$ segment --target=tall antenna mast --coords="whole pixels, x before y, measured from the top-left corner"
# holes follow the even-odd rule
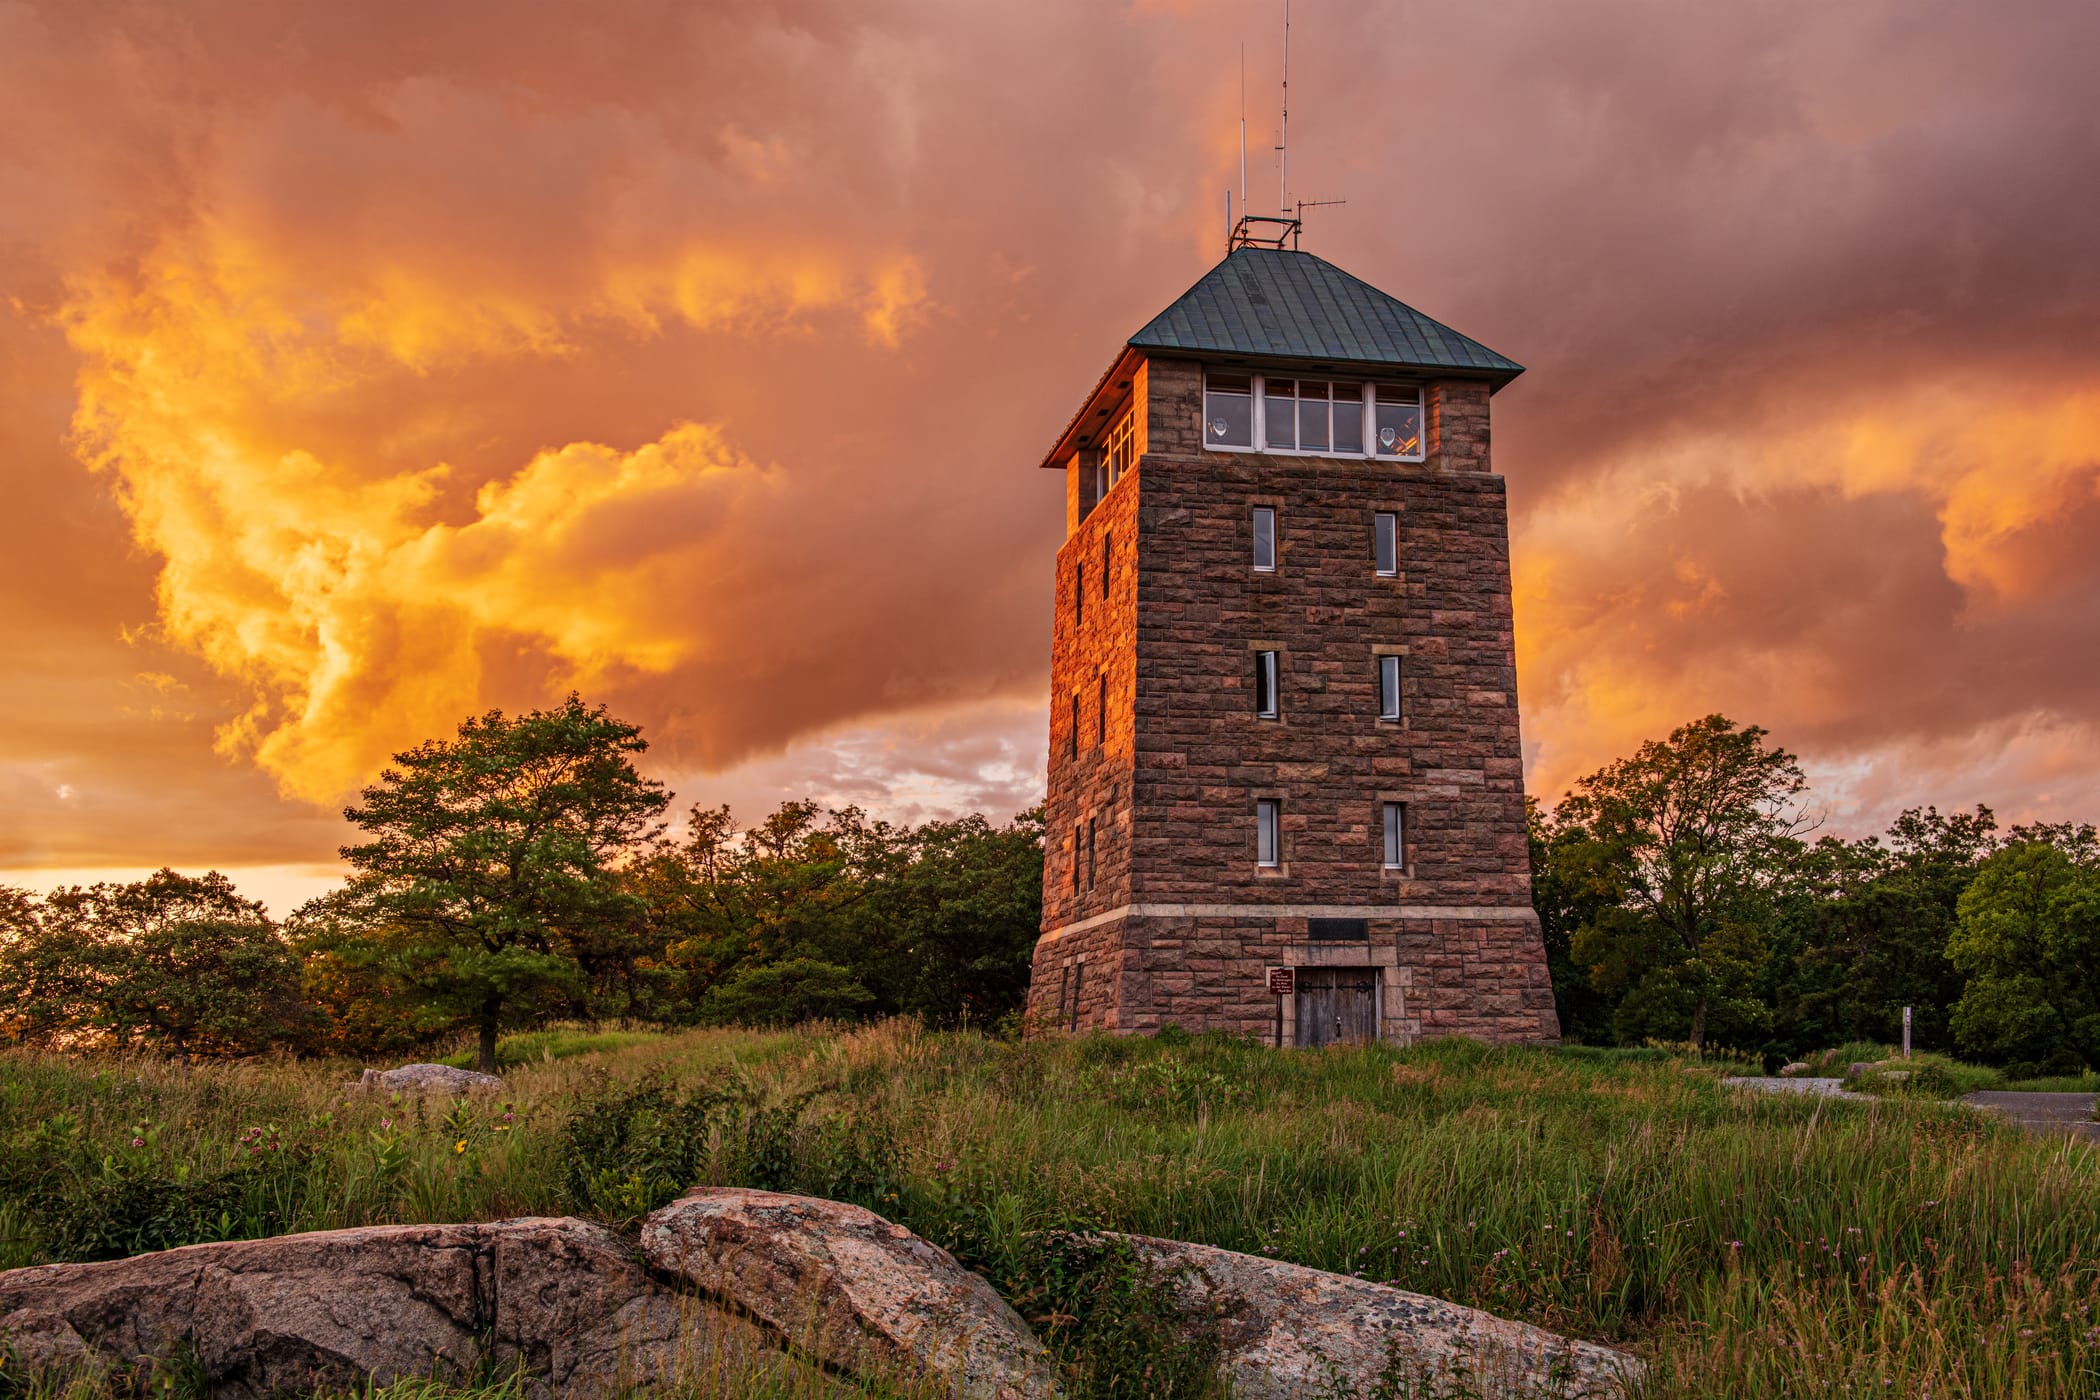
[[[1288,146],[1288,84],[1289,0],[1283,0],[1283,56],[1282,109],[1279,151],[1279,214],[1285,217],[1290,217],[1287,174]]]
[[[1302,210],[1343,201],[1301,201],[1295,208],[1290,204],[1288,180],[1288,82],[1289,0],[1283,0],[1283,52],[1282,119],[1276,150],[1279,154],[1279,211],[1277,216],[1254,216],[1249,211],[1247,192],[1245,95],[1245,45],[1241,47],[1241,212],[1236,222],[1230,218],[1231,196],[1226,192],[1229,225],[1228,254],[1244,248],[1296,250],[1302,226]]]

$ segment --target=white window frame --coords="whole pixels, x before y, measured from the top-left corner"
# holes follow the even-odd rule
[[[1278,565],[1279,551],[1277,509],[1271,506],[1254,506],[1250,518],[1250,528],[1252,532],[1252,567],[1258,572],[1276,572]],[[1261,551],[1262,539],[1261,524],[1265,515],[1268,523],[1268,562],[1263,564]]]
[[[1392,381],[1363,381],[1361,385],[1363,409],[1362,451],[1346,452],[1268,446],[1267,433],[1267,374],[1242,375],[1250,382],[1251,446],[1219,445],[1212,442],[1203,422],[1199,421],[1199,435],[1206,450],[1214,452],[1304,456],[1419,463],[1426,459],[1426,395],[1422,386]],[[1382,454],[1375,451],[1377,391],[1381,388],[1413,393],[1420,428],[1417,452],[1410,454]],[[1204,391],[1207,404],[1209,377],[1206,373]],[[1293,373],[1287,377],[1294,381],[1301,377]]]
[[[1402,697],[1401,693],[1402,659],[1398,654],[1383,654],[1376,657],[1379,698],[1379,720],[1397,723],[1402,717]]]
[[[1268,869],[1281,868],[1280,799],[1264,798],[1256,801],[1256,863],[1259,868]]]
[[[1280,652],[1273,650],[1261,650],[1254,653],[1256,665],[1256,717],[1266,719],[1280,718]],[[1266,698],[1266,706],[1261,702]]]
[[[1399,572],[1399,556],[1398,513],[1394,511],[1379,511],[1374,513],[1373,558],[1375,575],[1379,577],[1397,577]],[[1390,560],[1383,558],[1388,533],[1391,541]]]
[[[1405,870],[1405,803],[1389,802],[1382,803],[1381,815],[1382,831],[1382,863],[1385,870],[1398,872]]]

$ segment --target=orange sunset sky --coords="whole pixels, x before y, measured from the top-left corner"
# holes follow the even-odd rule
[[[732,801],[745,818],[810,794],[903,819],[1032,805],[1043,783],[1051,560],[1062,530],[1062,483],[1034,463],[1119,344],[1222,254],[1223,191],[1236,182],[1243,43],[1254,212],[1272,212],[1279,14],[1275,4],[871,1],[0,2],[0,881],[29,885],[160,866],[224,868],[283,910],[330,879],[344,799],[397,751],[486,706],[525,707],[576,688],[646,726],[650,766],[688,802]],[[1750,0],[1721,4],[1298,0],[1292,25],[1291,193],[1348,204],[1315,211],[1304,246],[1530,367],[1496,402],[1496,465],[1509,481],[1529,788],[1546,796],[1642,739],[1711,709],[1766,726],[1804,758],[1834,830],[1866,831],[1905,805],[1991,803],[2003,817],[2100,817],[2100,99],[2100,7],[2087,0]]]

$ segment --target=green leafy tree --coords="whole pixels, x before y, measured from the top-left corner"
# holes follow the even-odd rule
[[[310,1012],[300,1047],[303,1052],[366,1059],[401,1056],[432,1042],[456,1025],[446,1008],[404,996],[404,979],[395,971],[395,958],[412,956],[418,940],[376,914],[371,902],[349,889],[338,889],[308,902],[286,920],[286,935],[300,961],[300,994]]]
[[[866,1013],[876,1000],[848,968],[806,957],[796,957],[777,962],[748,962],[734,976],[712,988],[700,1004],[700,1018],[705,1023],[718,1025],[787,1026],[814,1019],[857,1020]]]
[[[1022,1003],[1040,917],[1042,834],[1039,812],[1024,813],[1000,828],[979,816],[906,828],[871,820],[856,807],[826,812],[810,802],[789,802],[751,829],[739,831],[727,808],[694,808],[681,838],[661,843],[635,871],[634,886],[649,905],[668,964],[687,976],[687,993],[709,1018],[721,1016],[716,990],[738,981],[738,1007],[753,1005],[751,989],[775,985],[753,971],[797,961],[844,970],[870,1000],[811,1014],[914,1014],[936,1023],[993,1022]]]
[[[1576,959],[1572,950],[1577,933],[1607,917],[1623,892],[1615,870],[1598,871],[1595,859],[1604,849],[1590,840],[1587,829],[1527,795],[1526,804],[1533,905],[1539,917],[1562,1033],[1572,1043],[1602,1044],[1611,1040],[1615,998],[1592,980],[1592,969]]]
[[[1022,813],[1004,827],[995,827],[980,815],[923,825],[911,833],[908,860],[886,878],[854,918],[863,935],[855,941],[870,964],[863,975],[894,1009],[940,1025],[968,1021],[987,1026],[1024,1005],[1040,923],[1043,867],[1043,819],[1039,808]]]
[[[1954,1034],[1964,1049],[2000,1061],[2100,1066],[2100,846],[2091,827],[2045,826],[2015,829],[2006,845],[1984,862],[1958,903],[1959,927],[1947,943],[1947,955],[1968,979],[1952,1017]]]
[[[571,695],[561,706],[512,717],[493,711],[460,724],[456,740],[428,742],[402,754],[344,815],[372,839],[340,852],[356,871],[349,890],[369,908],[374,926],[385,928],[388,969],[425,1009],[477,1032],[479,1066],[493,1072],[498,1030],[582,998],[589,982],[586,961],[623,944],[645,910],[621,876],[622,868],[650,836],[669,799],[661,784],[640,775],[632,759],[648,748],[638,729]]]
[[[9,1042],[43,1044],[86,1024],[88,987],[81,950],[69,932],[46,926],[41,901],[28,891],[0,886],[0,1032]]]
[[[165,869],[139,882],[66,888],[49,895],[8,960],[23,970],[27,1019],[35,1038],[98,1033],[117,1045],[149,1045],[177,1056],[249,1054],[298,1036],[304,1012],[297,995],[298,961],[259,903],[240,897],[229,879],[216,872],[190,878]]]
[[[1996,844],[1996,821],[1988,807],[1944,816],[1932,807],[1902,812],[1883,837],[1846,842],[1826,837],[1807,854],[1799,879],[1811,907],[1790,1009],[1802,1044],[1829,1045],[1858,1040],[1892,1043],[1901,1036],[1903,1007],[1914,1008],[1913,1037],[1920,1046],[1952,1047],[1948,1014],[1963,992],[1963,976],[1946,952],[1958,920],[1957,903]]]
[[[1589,968],[1592,984],[1623,997],[1614,1013],[1615,1032],[1627,1039],[1680,1026],[1694,1047],[1703,1046],[1715,1019],[1736,1043],[1760,1043],[1771,1030],[1771,1009],[1761,992],[1774,886],[1799,849],[1799,837],[1811,824],[1800,802],[1806,782],[1793,755],[1766,743],[1766,731],[1711,714],[1580,780],[1554,813],[1557,820],[1583,833],[1564,854],[1596,912],[1571,938],[1571,957]]]

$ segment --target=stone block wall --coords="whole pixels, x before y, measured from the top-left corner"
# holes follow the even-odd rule
[[[1045,841],[1044,928],[1057,928],[1129,902],[1134,743],[1132,699],[1136,682],[1135,649],[1139,480],[1126,474],[1075,527],[1058,554],[1053,631],[1052,688]],[[1088,861],[1085,832],[1091,822],[1093,834],[1092,862]]]
[[[1273,1037],[1278,1007],[1262,977],[1271,964],[1377,968],[1383,1034],[1395,1040],[1462,1033],[1505,1042],[1556,1040],[1558,1025],[1529,887],[1504,491],[1489,465],[1487,387],[1462,380],[1427,385],[1428,449],[1424,463],[1204,451],[1200,367],[1154,358],[1132,376],[1145,442],[1140,465],[1075,525],[1058,559],[1044,924],[1029,1005],[1035,1025],[1149,1031],[1168,1024]],[[1254,715],[1254,652],[1280,652],[1280,716]],[[1255,864],[1255,801],[1281,802],[1281,866]],[[1382,804],[1404,803],[1408,830],[1403,870],[1383,868]],[[1252,508],[1277,510],[1278,568],[1252,569]],[[1402,656],[1402,719],[1379,719],[1377,657]],[[1311,944],[1308,918],[1365,917],[1367,943]],[[1075,825],[1098,820],[1093,888],[1072,892]],[[1374,515],[1399,517],[1400,574],[1374,573]],[[1095,676],[1109,676],[1109,742],[1096,747]],[[1070,596],[1082,564],[1091,593],[1083,620],[1075,621]],[[1110,598],[1098,596],[1103,539],[1111,541]],[[1073,689],[1082,695],[1078,756],[1069,738]]]

